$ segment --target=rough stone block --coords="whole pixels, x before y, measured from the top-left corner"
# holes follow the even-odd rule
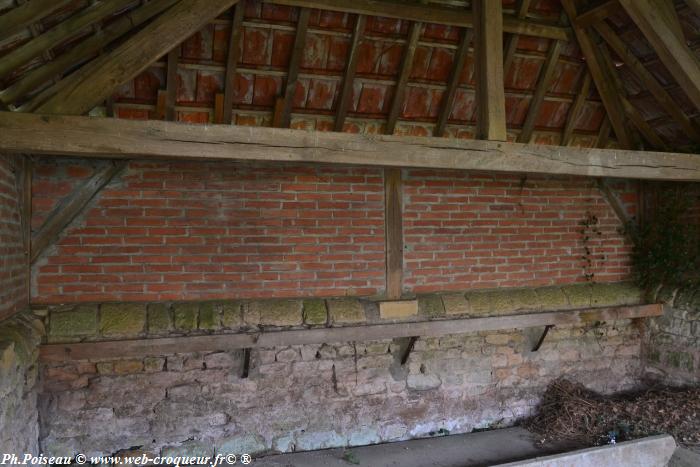
[[[298,450],[311,450],[326,449],[344,446],[347,442],[346,438],[334,431],[312,432],[307,431],[297,437],[297,446]]]
[[[165,358],[159,357],[148,357],[144,359],[144,368],[146,372],[158,372],[163,371],[165,364]]]
[[[490,299],[491,295],[489,291],[474,291],[472,292],[468,292],[465,296],[469,304],[470,310],[470,314],[477,315],[485,315],[489,314],[491,310]]]
[[[441,296],[446,314],[450,315],[469,314],[470,312],[470,305],[468,301],[463,293],[446,293],[441,295]]]
[[[119,374],[124,374],[137,373],[143,371],[143,360],[120,360],[115,362],[114,363],[114,373]]]
[[[96,364],[97,372],[101,375],[108,375],[113,373],[114,371],[114,363],[112,362],[100,362]]]
[[[50,316],[50,336],[56,336],[67,337],[93,335],[97,333],[97,305],[80,305],[69,311],[52,312]]]
[[[220,304],[212,302],[206,302],[199,305],[199,329],[206,330],[216,330],[221,328],[221,315],[220,311],[221,309]]]
[[[243,323],[241,313],[242,302],[235,300],[233,301],[227,301],[222,303],[222,325],[227,328],[231,328],[231,329],[240,327]]]
[[[165,334],[171,331],[173,326],[171,315],[167,305],[160,303],[149,304],[147,310],[148,334]]]
[[[264,439],[259,434],[243,434],[230,437],[222,440],[217,449],[217,453],[223,455],[232,454],[239,456],[244,453],[252,455],[260,453],[267,449]]]
[[[441,384],[441,380],[437,375],[431,374],[418,373],[416,374],[409,374],[407,378],[407,386],[409,389],[418,390],[420,391],[434,389],[438,388]]]
[[[591,284],[586,283],[584,284],[578,284],[565,286],[562,289],[568,300],[571,307],[576,308],[581,308],[590,307],[592,303],[592,289]]]
[[[161,451],[162,457],[211,457],[213,454],[213,447],[209,444],[202,441],[190,440],[192,441],[186,441],[177,446],[171,446],[163,447]]]
[[[505,314],[513,312],[515,308],[512,291],[506,289],[501,290],[496,290],[489,292],[489,297],[491,313],[496,314]]]
[[[238,365],[238,361],[231,353],[225,352],[219,352],[211,354],[204,356],[204,361],[206,368],[230,368],[234,367]]]
[[[444,315],[444,309],[442,300],[440,296],[435,294],[431,294],[427,295],[423,295],[418,297],[418,310],[420,314],[429,318],[436,317]]]
[[[103,336],[138,336],[144,331],[146,320],[146,308],[144,304],[126,303],[108,303],[102,305],[100,309],[100,331]]]
[[[401,319],[410,318],[416,316],[418,312],[418,302],[415,300],[405,300],[401,301],[388,301],[379,303],[380,319]]]
[[[190,331],[197,328],[198,308],[198,303],[178,303],[173,306],[174,314],[175,328],[180,331]]]
[[[325,300],[304,300],[303,305],[303,311],[304,323],[308,325],[326,325],[328,318]]]
[[[266,326],[297,326],[302,324],[302,300],[288,299],[281,299],[279,300],[269,300],[253,301],[248,304],[248,313],[253,316],[259,316],[259,324]]]
[[[556,310],[569,307],[569,303],[566,295],[560,287],[555,286],[553,287],[543,287],[535,289],[537,297],[542,309],[547,310]]]
[[[349,299],[331,299],[327,301],[331,323],[336,324],[344,324],[361,323],[366,321],[365,311],[362,304],[359,300],[347,298]]]
[[[522,311],[539,310],[542,306],[538,296],[534,289],[515,289],[509,291],[511,302],[512,300],[513,311]]]
[[[594,283],[592,286],[592,295],[591,302],[592,306],[607,306],[632,305],[641,303],[642,299],[643,291],[637,287],[630,283]]]

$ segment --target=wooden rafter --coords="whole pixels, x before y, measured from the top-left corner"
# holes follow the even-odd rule
[[[681,86],[696,108],[700,109],[700,60],[683,39],[678,36],[678,31],[674,21],[664,14],[666,7],[657,2],[667,0],[620,0],[621,4],[657,53],[662,62]]]
[[[503,141],[507,139],[505,107],[504,75],[503,70],[503,31],[501,2],[486,0],[475,0],[473,5],[476,22],[475,33],[476,91],[477,115],[477,125],[476,138],[481,139]]]
[[[382,135],[367,136],[347,133],[319,132],[260,127],[242,127],[234,125],[190,125],[156,120],[136,121],[121,119],[104,119],[74,116],[56,116],[0,111],[0,153],[51,154],[69,157],[210,160],[253,160],[273,162],[299,162],[360,165],[384,167],[413,167],[506,172],[572,175],[646,179],[700,181],[700,157],[694,154],[666,153],[620,150],[581,149],[542,145],[533,146],[515,143],[447,138],[434,138]]]
[[[519,39],[519,34],[510,34],[505,38],[504,57],[504,73],[507,73],[511,66],[515,56]],[[516,8],[516,17],[523,20],[527,15],[530,6],[531,0],[520,0]]]
[[[662,108],[681,126],[688,136],[697,141],[700,141],[700,132],[680,107],[653,75],[635,56],[628,47],[611,28],[604,21],[593,25],[599,34],[620,59],[628,66],[634,76],[639,80],[643,87],[651,93]]]
[[[442,98],[437,122],[434,128],[433,135],[438,137],[444,136],[447,123],[452,112],[458,89],[461,75],[464,68],[469,50],[473,37],[473,29],[464,29],[462,33],[458,47],[455,54],[447,86]]]
[[[310,9],[306,8],[300,8],[295,39],[290,59],[287,76],[283,90],[283,94],[281,102],[281,107],[275,118],[275,126],[283,128],[289,128],[291,121],[291,111],[293,102],[294,94],[298,80],[299,71],[304,51],[310,13]]]
[[[181,0],[115,49],[100,56],[64,79],[61,90],[37,108],[37,112],[52,114],[67,114],[76,115],[83,114],[102,102],[113,92],[116,87],[132,78],[169,51],[176,44],[181,42],[238,1],[236,0]]]
[[[268,3],[311,8],[341,12],[393,18],[417,22],[441,24],[469,28],[475,28],[475,17],[472,12],[465,9],[444,7],[436,5],[427,5],[416,2],[405,2],[386,0],[264,0]],[[570,39],[570,30],[560,26],[518,18],[512,15],[502,15],[503,31],[507,33],[549,38],[566,41]]]
[[[660,137],[643,117],[640,113],[626,97],[622,96],[621,97],[625,111],[632,123],[642,136],[649,144],[653,148],[657,150],[668,150],[667,146]]]
[[[78,43],[74,47],[55,58],[50,62],[31,70],[22,76],[8,88],[0,92],[0,101],[7,103],[13,103],[52,77],[64,73],[72,67],[91,58],[105,46],[174,4],[179,0],[152,0],[144,5],[129,12],[108,25],[99,32]],[[48,88],[38,96],[32,99],[30,103],[21,107],[19,111],[32,111],[48,97],[54,94],[67,84],[65,79]]]
[[[590,93],[591,78],[590,74],[586,70],[583,75],[578,93],[568,112],[567,118],[560,143],[563,146],[568,146],[571,141],[576,123],[585,105],[587,99]]]
[[[576,25],[583,28],[593,26],[597,23],[602,21],[613,14],[621,10],[621,6],[618,0],[610,0],[591,8],[584,12],[580,13],[576,19]]]
[[[633,145],[627,129],[623,105],[617,94],[614,79],[603,66],[599,51],[586,30],[575,23],[578,16],[574,0],[560,0],[573,27],[581,49],[586,59],[586,63],[591,74],[596,87],[606,110],[619,144],[624,148],[630,149]]]
[[[602,149],[607,148],[612,127],[610,120],[606,115],[603,119],[602,123],[597,135],[595,147]]]
[[[56,207],[48,217],[46,221],[33,237],[31,241],[31,262],[33,263],[83,209],[96,194],[125,166],[126,162],[120,161],[115,163],[109,162],[96,172],[90,179]]]
[[[222,123],[228,124],[232,123],[233,107],[233,101],[235,90],[235,80],[236,68],[240,59],[240,48],[242,33],[242,24],[244,16],[246,4],[246,0],[241,0],[235,7],[233,15],[228,45],[228,49],[224,79],[224,93],[222,105]]]
[[[342,84],[342,89],[340,93],[334,123],[334,131],[343,131],[345,121],[350,106],[353,90],[354,79],[356,72],[361,40],[364,33],[366,18],[364,15],[357,15],[355,25],[353,30],[350,48]]]
[[[422,24],[417,22],[411,24],[405,49],[403,55],[396,84],[394,89],[394,93],[385,128],[385,134],[393,134],[400,114],[403,107],[406,87],[411,70],[415,53],[422,28]]]
[[[33,0],[22,4],[0,16],[0,41],[20,32],[23,29],[28,27],[32,24],[71,2],[71,0]]]
[[[540,72],[535,92],[530,101],[527,115],[520,133],[517,140],[519,142],[526,143],[530,143],[535,127],[536,121],[540,114],[540,110],[545,98],[546,93],[550,86],[553,78],[562,48],[562,43],[559,41],[552,41],[545,60]]]
[[[131,4],[134,0],[108,0],[89,6],[23,45],[4,55],[0,61],[0,78],[4,77],[44,52],[78,33],[82,29]]]

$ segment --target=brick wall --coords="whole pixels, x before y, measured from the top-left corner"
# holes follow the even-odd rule
[[[585,281],[588,273],[596,283],[622,280],[631,273],[628,258],[631,246],[619,230],[622,225],[592,179],[536,176],[496,175],[449,171],[409,170],[405,172],[404,207],[405,266],[406,274],[404,285],[407,289],[419,292],[454,289],[547,285]],[[635,213],[636,192],[633,184],[620,182],[615,187],[631,216]],[[581,224],[592,216],[598,219],[586,227]]]
[[[17,166],[17,160],[13,157],[5,155],[0,155],[0,320],[12,315],[28,305],[27,277],[27,266],[22,239],[22,235],[20,223],[20,196],[16,180],[15,171],[20,170]]]
[[[292,296],[371,295],[384,288],[384,254],[383,181],[379,169],[293,166],[254,166],[231,163],[133,163],[96,197],[83,215],[66,230],[57,244],[37,263],[34,279],[34,299],[38,302],[117,300],[175,300],[189,298],[214,298]],[[45,215],[58,190],[77,185],[74,181],[90,172],[90,166],[68,161],[68,167],[51,168],[56,162],[48,162],[49,167],[37,168],[36,204],[46,205],[36,215]]]

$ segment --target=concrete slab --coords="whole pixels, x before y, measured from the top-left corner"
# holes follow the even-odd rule
[[[560,445],[556,446],[540,447],[536,445],[536,436],[520,427],[460,435],[456,435],[343,449],[333,449],[271,456],[255,460],[254,465],[260,467],[347,467],[354,465],[370,467],[422,467],[426,466],[449,467],[481,467],[565,451],[567,447]]]
[[[670,467],[696,467],[700,466],[700,452],[696,452],[689,449],[678,447],[674,453],[668,465]]]
[[[674,438],[669,435],[661,435],[605,446],[597,447],[523,461],[513,462],[496,466],[498,467],[665,467],[669,465],[669,461],[676,450],[676,444]]]

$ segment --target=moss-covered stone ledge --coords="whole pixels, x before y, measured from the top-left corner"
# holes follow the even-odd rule
[[[416,296],[418,313],[409,313],[403,318],[392,313],[392,319],[383,319],[376,300],[356,298],[241,300],[194,302],[150,303],[112,303],[51,306],[38,311],[45,311],[49,343],[62,343],[189,335],[201,335],[262,330],[315,328],[408,321],[426,321],[438,319],[485,317],[514,314],[642,304],[643,298],[642,291],[630,283],[587,284],[521,289],[478,290],[461,293],[452,292]]]

